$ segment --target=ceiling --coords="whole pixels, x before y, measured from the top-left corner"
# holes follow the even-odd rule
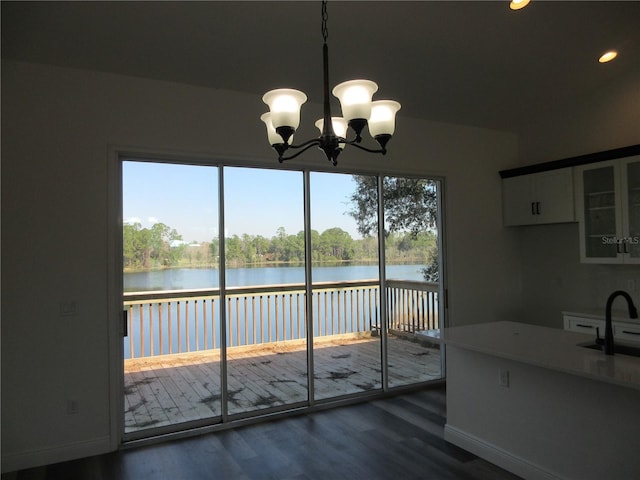
[[[403,103],[400,115],[512,131],[562,105],[571,108],[626,78],[640,78],[640,1],[534,1],[524,10],[511,11],[506,0],[489,2],[421,1],[333,1],[328,3],[330,78],[331,85],[353,78],[366,78],[376,81],[380,88],[375,98],[393,98]],[[82,68],[260,94],[277,86],[302,89],[313,103],[322,102],[321,2],[220,1],[212,2],[2,2],[2,58]],[[596,58],[611,47],[620,50],[619,58],[602,66]]]

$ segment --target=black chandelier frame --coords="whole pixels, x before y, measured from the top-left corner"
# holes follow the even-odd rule
[[[293,127],[285,126],[275,127],[276,132],[283,138],[283,143],[277,143],[272,145],[278,154],[278,159],[280,163],[297,157],[315,145],[324,152],[328,160],[336,167],[337,159],[342,150],[341,144],[350,145],[370,153],[379,153],[383,155],[387,153],[386,146],[392,135],[388,134],[380,134],[373,137],[381,147],[376,149],[361,145],[362,138],[361,134],[364,128],[368,123],[366,119],[355,119],[349,120],[348,125],[355,133],[355,138],[349,139],[336,135],[332,123],[330,99],[328,55],[327,0],[322,0],[322,7],[323,64],[323,126],[321,134],[318,138],[311,139],[298,145],[287,143],[295,131]],[[300,150],[288,156],[284,154],[290,149]]]

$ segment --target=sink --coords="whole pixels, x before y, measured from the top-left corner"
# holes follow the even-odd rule
[[[616,354],[632,356],[636,357],[640,357],[640,347],[636,347],[627,345],[614,344],[614,353]],[[577,345],[579,346],[591,349],[603,351],[603,345],[598,344],[594,343],[582,343]]]

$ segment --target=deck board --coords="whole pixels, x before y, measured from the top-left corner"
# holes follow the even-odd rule
[[[125,432],[129,433],[152,427],[156,427],[221,416],[220,350],[204,351],[125,360]],[[228,349],[228,375],[229,413],[234,414],[300,402],[308,401],[306,347],[302,344],[281,343]],[[314,342],[314,388],[317,400],[381,388],[380,339],[375,337],[327,339]],[[388,341],[390,385],[394,386],[427,381],[441,377],[440,350],[422,344],[390,336]]]

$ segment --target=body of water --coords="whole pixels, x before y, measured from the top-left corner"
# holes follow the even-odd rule
[[[152,271],[124,273],[124,292],[138,291],[175,290],[209,288],[217,288],[219,284],[219,269],[207,268],[181,268]],[[226,283],[227,287],[240,286],[271,285],[299,283],[304,283],[305,275],[303,266],[281,266],[279,267],[230,268],[226,269]],[[338,266],[320,266],[313,267],[312,278],[314,282],[359,280],[379,278],[378,265],[340,265]],[[420,272],[424,265],[418,264],[409,265],[386,265],[386,278],[395,279],[425,281]]]

